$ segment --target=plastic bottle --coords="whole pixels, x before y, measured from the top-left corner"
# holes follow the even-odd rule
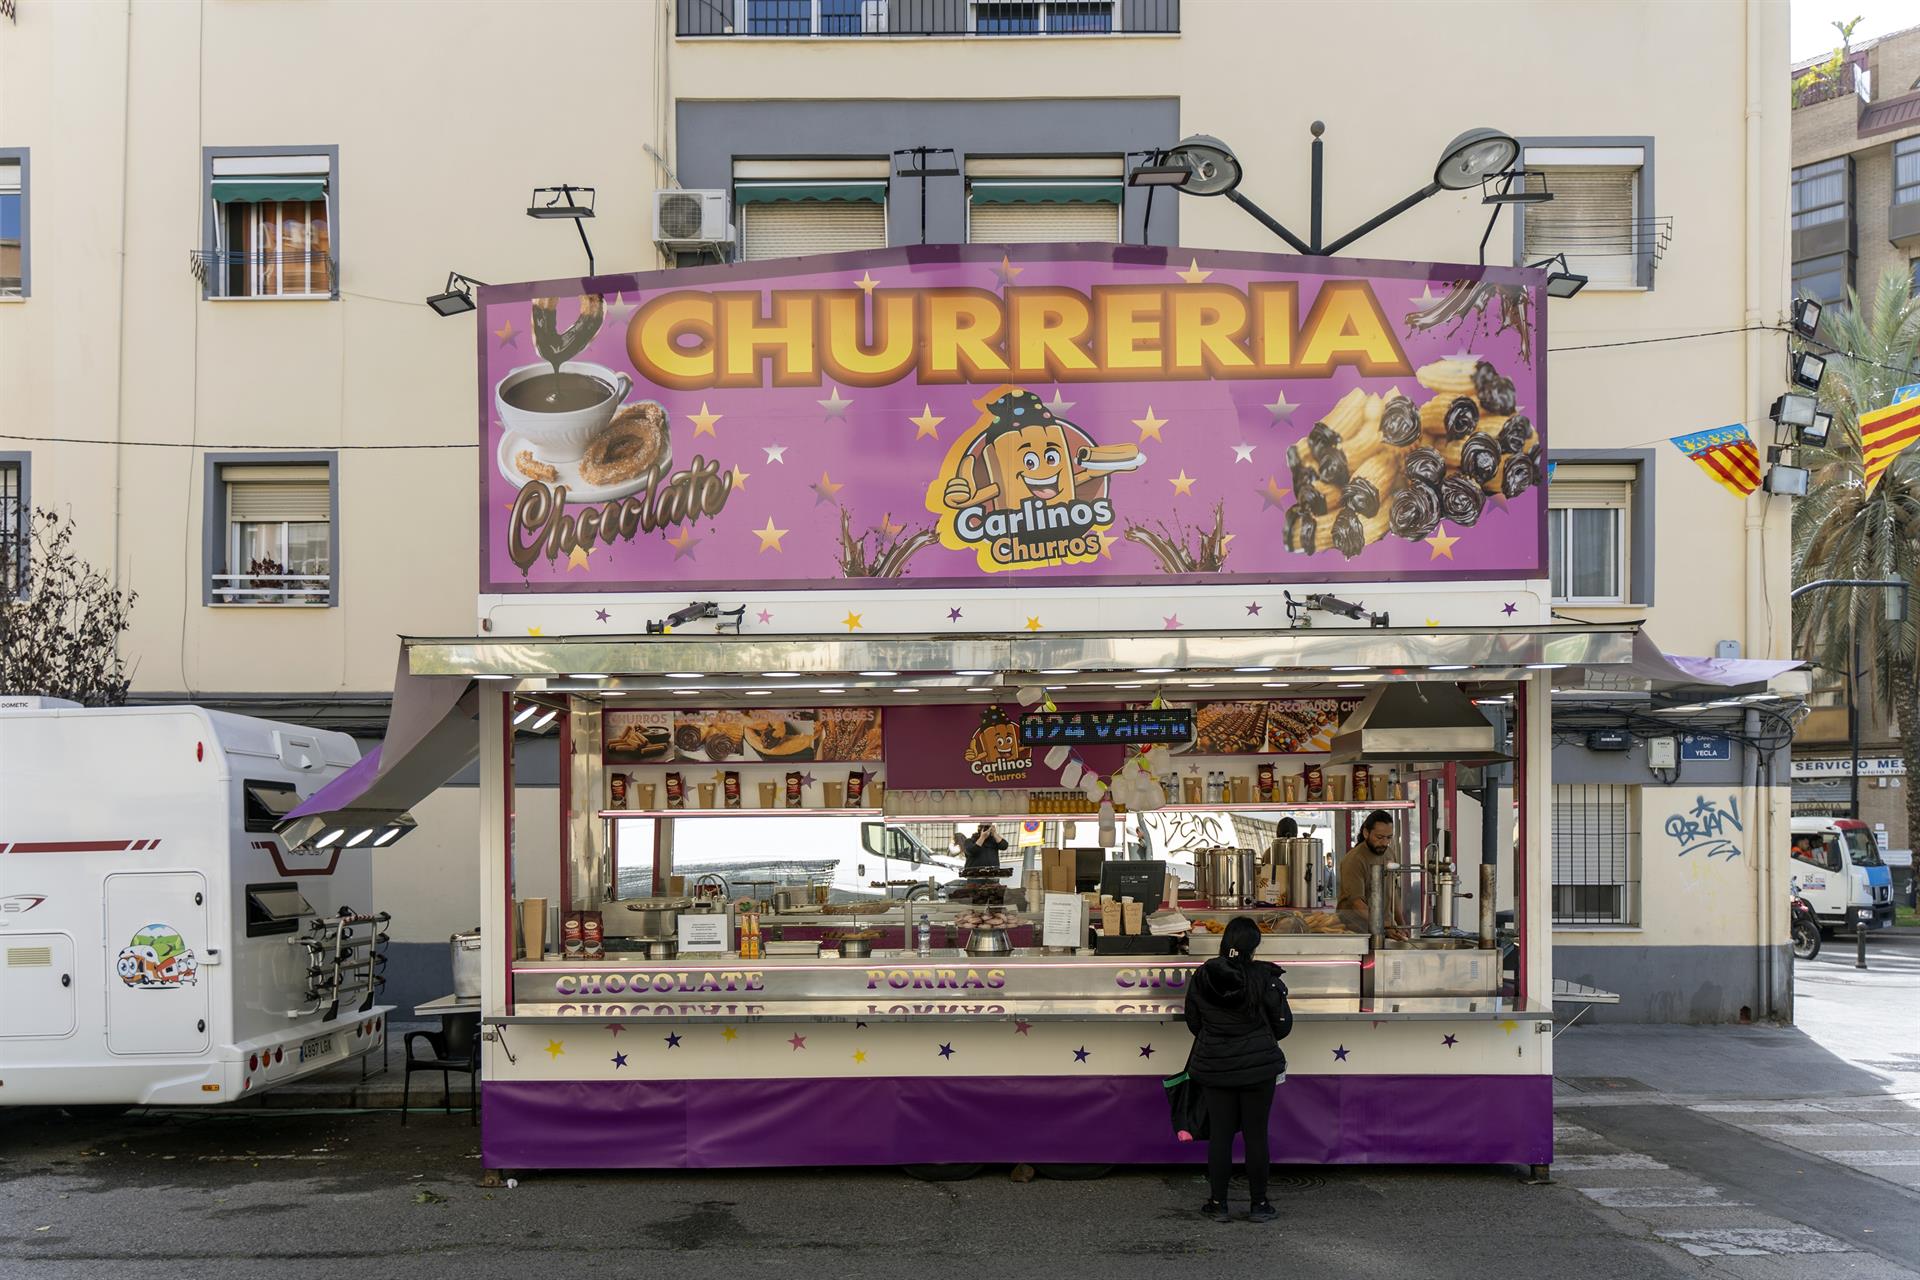
[[[931,946],[931,928],[928,915],[924,913],[920,915],[916,931],[916,942],[917,954],[922,957],[930,956]]]

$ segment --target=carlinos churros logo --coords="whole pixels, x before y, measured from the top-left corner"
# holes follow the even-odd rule
[[[963,757],[974,775],[990,782],[1010,782],[1024,780],[1033,763],[1031,750],[1020,741],[1017,727],[999,706],[989,706],[982,709],[978,727],[968,741]]]
[[[1053,412],[1028,390],[1002,385],[977,403],[983,415],[948,451],[940,474],[928,486],[926,505],[937,517],[940,543],[953,551],[973,551],[982,570],[991,572],[1093,562],[1101,554],[1101,534],[1115,522],[1115,509],[1108,490],[1112,474],[1138,469],[1147,459],[1132,445],[1099,446],[1085,430]]]

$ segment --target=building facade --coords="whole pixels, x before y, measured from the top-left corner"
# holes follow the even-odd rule
[[[1206,250],[1279,248],[1272,234],[1232,204],[1127,184],[1142,155],[1197,131],[1226,139],[1247,170],[1241,190],[1304,236],[1313,121],[1325,121],[1326,240],[1423,187],[1449,138],[1484,124],[1518,137],[1529,182],[1553,203],[1494,206],[1474,191],[1430,198],[1347,251],[1374,258],[1527,264],[1557,256],[1588,285],[1538,318],[1534,336],[1550,354],[1552,573],[1505,603],[1530,619],[1643,620],[1668,653],[1785,655],[1788,499],[1733,496],[1667,441],[1728,422],[1760,423],[1779,388],[1787,282],[1785,16],[1778,5],[1397,5],[1381,10],[1200,0],[676,0],[630,5],[52,6],[27,2],[0,32],[0,241],[0,373],[0,503],[72,510],[89,557],[140,594],[128,643],[140,699],[186,699],[379,735],[398,635],[462,635],[496,620],[475,610],[475,478],[474,321],[421,305],[452,271],[495,282],[577,276],[587,263],[575,229],[525,215],[539,186],[593,187],[595,218],[582,224],[600,268],[624,270],[912,244],[1108,241]],[[1561,976],[1622,993],[1612,1017],[1711,1021],[1784,1013],[1785,771],[1759,769],[1782,745],[1766,713],[1746,708],[1688,720],[1588,697],[1555,743],[1556,966]],[[422,829],[380,867],[379,893],[396,918],[395,995],[404,1001],[444,989],[444,938],[473,924],[474,792],[455,784],[416,810]],[[1685,833],[1703,812],[1734,815],[1733,856],[1689,858]],[[656,222],[657,192],[717,192],[718,221]],[[287,59],[310,60],[363,92],[287,95]],[[521,814],[559,814],[552,764],[521,768]],[[1430,83],[1436,64],[1456,68],[1426,110],[1355,85]],[[1673,769],[1648,765],[1646,739],[1694,731],[1704,740]],[[1625,727],[1627,750],[1591,749],[1590,727]],[[593,73],[567,74],[582,48],[613,51]],[[1496,845],[1513,839],[1507,814],[1485,823]]]

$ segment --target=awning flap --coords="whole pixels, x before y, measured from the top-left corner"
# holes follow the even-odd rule
[[[307,844],[330,828],[387,821],[398,817],[478,758],[478,695],[474,681],[459,677],[424,677],[411,674],[403,647],[395,677],[394,698],[384,742],[296,808],[278,830],[291,844]]]
[[[738,183],[734,192],[735,203],[739,205],[774,203],[816,202],[821,203],[861,203],[884,204],[888,185],[883,181],[854,182]]]
[[[215,177],[212,186],[213,199],[220,203],[247,203],[320,200],[325,197],[326,185],[324,179],[303,177],[273,178],[236,178],[230,179]]]
[[[983,205],[1037,204],[1119,204],[1122,200],[1122,185],[1118,182],[990,182],[977,180],[972,183],[971,199],[973,203]]]

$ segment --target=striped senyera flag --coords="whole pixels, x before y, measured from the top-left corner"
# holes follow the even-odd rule
[[[1860,432],[1863,470],[1868,492],[1872,492],[1882,474],[1895,457],[1920,438],[1920,399],[1911,399],[1859,415],[1858,422]]]
[[[1693,460],[1715,480],[1730,491],[1743,498],[1754,492],[1761,483],[1760,457],[1750,434],[1743,424],[1724,426],[1671,438],[1673,443]]]

